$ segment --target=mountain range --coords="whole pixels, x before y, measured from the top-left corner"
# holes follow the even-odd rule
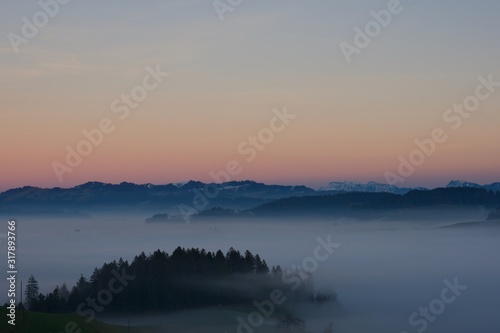
[[[495,191],[500,191],[500,182],[497,182],[485,185],[480,185],[478,184],[465,181],[458,180],[454,180],[449,183],[448,183],[447,187],[461,187],[478,188],[482,188],[487,190],[497,192]]]
[[[10,190],[0,193],[0,213],[10,213],[32,211],[51,211],[61,210],[69,212],[78,211],[101,210],[105,211],[129,209],[140,210],[164,210],[183,204],[198,210],[214,205],[219,205],[239,209],[244,209],[277,199],[287,197],[310,195],[314,195],[316,191],[305,186],[268,185],[251,181],[236,181],[219,184],[212,183],[208,184],[196,181],[189,181],[184,183],[160,185],[146,184],[136,184],[124,182],[120,184],[112,184],[97,182],[90,182],[70,188],[53,188],[47,189],[29,186]]]
[[[347,192],[367,192],[380,193],[384,192],[386,193],[403,194],[407,193],[412,190],[417,189],[426,190],[426,188],[401,188],[394,185],[379,183],[371,181],[365,184],[358,182],[348,182],[345,181],[341,182],[330,182],[327,186],[319,188],[319,191],[324,191]]]
[[[424,188],[401,188],[391,185],[372,182],[365,184],[354,182],[333,182],[317,190],[305,186],[279,185],[270,185],[247,180],[245,181],[232,181],[219,184],[194,181],[166,185],[138,184],[124,182],[120,184],[111,184],[99,182],[90,182],[70,188],[41,188],[29,186],[13,189],[0,193],[0,214],[9,215],[29,213],[37,215],[65,213],[75,215],[97,210],[108,211],[118,210],[161,211],[167,211],[181,205],[186,205],[196,211],[218,206],[241,211],[280,199],[299,197],[324,196],[345,193],[387,193],[403,195],[416,191],[428,191]],[[490,191],[500,191],[500,182],[484,185],[455,180],[448,183],[447,188],[471,188],[484,189]]]
[[[384,193],[405,194],[413,190],[428,190],[427,188],[421,187],[414,187],[404,188],[393,185],[380,183],[372,181],[365,184],[358,182],[341,181],[343,182],[330,182],[327,186],[319,188],[319,191],[351,192],[357,192]],[[460,187],[481,188],[494,191],[500,191],[500,182],[496,182],[491,184],[483,185],[460,180],[451,180],[446,186],[447,188]]]

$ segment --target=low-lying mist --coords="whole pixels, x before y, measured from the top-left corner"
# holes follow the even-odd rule
[[[321,220],[242,220],[218,222],[169,223],[145,224],[143,215],[132,216],[102,215],[86,219],[56,220],[24,219],[18,220],[18,278],[26,281],[32,273],[40,283],[40,291],[45,293],[64,283],[71,287],[82,274],[88,278],[96,267],[120,257],[129,261],[140,252],[150,253],[158,249],[171,253],[177,246],[225,252],[231,247],[241,251],[249,250],[265,259],[270,267],[280,265],[282,269],[311,270],[315,287],[319,290],[335,290],[339,302],[318,304],[290,302],[287,306],[304,321],[308,332],[320,332],[333,321],[333,332],[396,332],[500,332],[498,316],[500,312],[500,266],[497,256],[500,251],[500,228],[472,226],[441,228],[454,223],[440,220],[401,221],[360,221],[351,219]],[[316,260],[316,265],[312,264],[319,238],[325,240],[329,237],[338,247],[324,260]],[[186,325],[198,332],[203,332],[203,323],[186,320]],[[228,332],[237,332],[238,324],[235,314],[233,330]],[[5,283],[0,293],[6,295]],[[137,319],[136,324],[146,324]],[[0,252],[5,255],[5,246]]]

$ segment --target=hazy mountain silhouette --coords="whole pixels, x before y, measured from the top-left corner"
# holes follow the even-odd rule
[[[403,195],[388,193],[366,193],[362,192],[342,193],[334,195],[296,197],[280,199],[242,212],[241,216],[248,215],[260,217],[309,216],[372,218],[385,218],[389,217],[400,218],[405,218],[419,210],[425,213],[421,215],[412,215],[418,218],[429,218],[431,213],[434,217],[445,212],[450,212],[454,214],[462,214],[457,208],[478,209],[491,209],[500,205],[500,192],[488,191],[482,188],[466,187],[458,187],[454,188],[439,188],[432,190],[413,190]]]
[[[345,181],[341,182],[331,182],[326,186],[319,189],[321,191],[351,192],[382,192],[398,194],[404,194],[412,190],[416,189],[420,189],[425,190],[425,188],[401,188],[394,185],[386,184],[379,183],[371,181],[365,184],[358,182],[348,182]]]
[[[152,210],[167,209],[180,204],[185,204],[197,209],[195,202],[202,197],[208,199],[210,206],[222,206],[240,209],[245,209],[276,199],[294,196],[314,195],[316,191],[305,186],[268,185],[251,181],[236,181],[219,184],[212,183],[208,184],[196,181],[190,181],[182,184],[169,184],[163,185],[123,183],[117,185],[98,182],[90,182],[70,188],[54,188],[48,189],[28,186],[10,190],[0,193],[0,213],[9,214],[19,212],[49,210],[53,211],[120,210],[126,209],[143,210]]]
[[[331,183],[328,187],[317,190],[304,186],[269,185],[248,180],[227,182],[219,184],[190,181],[184,183],[160,185],[131,183],[111,184],[99,182],[90,182],[70,188],[41,188],[29,186],[10,190],[0,193],[0,214],[9,215],[30,214],[36,216],[83,216],[92,211],[136,210],[157,213],[169,211],[182,204],[191,207],[198,212],[216,207],[260,214],[266,212],[287,213],[300,210],[304,211],[340,209],[347,209],[353,211],[357,209],[396,209],[420,206],[436,206],[441,204],[456,205],[467,205],[498,206],[498,202],[485,190],[500,191],[500,183],[485,185],[456,181],[449,182],[447,189],[438,189],[432,190],[403,188],[371,182],[365,185],[351,182]],[[211,212],[212,216],[220,215],[220,212]],[[451,198],[462,198],[454,201]],[[482,198],[474,201],[477,196]]]
[[[481,185],[474,183],[469,182],[460,180],[453,180],[448,183],[447,187],[463,187],[482,188],[487,190],[496,191],[500,191],[500,182],[497,182],[489,184]]]

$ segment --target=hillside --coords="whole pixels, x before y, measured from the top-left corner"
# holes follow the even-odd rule
[[[241,212],[242,217],[246,215],[261,217],[282,216],[348,216],[362,218],[378,218],[387,217],[387,212],[416,210],[421,209],[447,209],[455,210],[459,208],[479,207],[490,208],[497,207],[500,203],[500,192],[494,193],[481,188],[462,187],[458,188],[440,188],[426,191],[414,190],[402,195],[387,193],[345,193],[333,195],[319,196],[296,197],[281,199]]]
[[[31,333],[47,333],[52,332],[54,333],[65,332],[65,328],[68,323],[75,323],[81,331],[80,333],[128,333],[127,327],[123,327],[110,325],[97,321],[90,322],[90,324],[86,322],[84,317],[71,314],[54,314],[25,311],[16,311],[16,325],[14,326],[7,323],[7,309],[4,307],[0,307],[0,316],[2,319],[0,322],[0,332],[5,333],[18,333],[22,332]],[[140,332],[131,328],[130,333],[138,333]]]

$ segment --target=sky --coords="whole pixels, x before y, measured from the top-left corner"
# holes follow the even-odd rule
[[[247,179],[276,184],[302,184],[317,188],[331,181],[394,182],[399,186],[441,186],[456,178],[485,184],[500,180],[499,130],[500,114],[500,58],[499,1],[472,1],[388,0],[287,1],[209,0],[121,1],[43,0],[37,1],[3,1],[0,13],[0,190],[24,186],[71,187],[88,181],[149,183],[162,184],[189,180],[212,181],[211,173],[226,172],[230,181]],[[469,101],[473,111],[458,113],[449,109]],[[94,134],[92,143],[82,131]],[[479,90],[481,99],[474,97]]]

